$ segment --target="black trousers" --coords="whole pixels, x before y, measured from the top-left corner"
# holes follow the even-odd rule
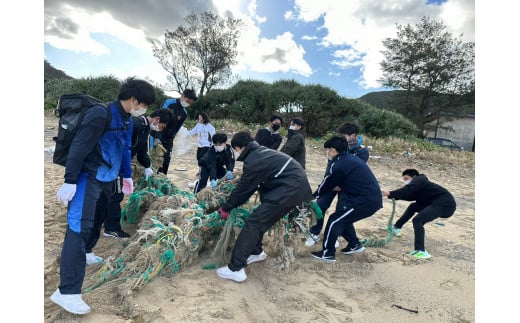
[[[425,235],[424,224],[432,221],[440,217],[443,218],[449,218],[456,211],[456,206],[454,202],[445,204],[437,205],[432,204],[425,207],[419,207],[415,202],[410,204],[403,214],[394,225],[397,228],[401,229],[403,225],[415,215],[415,213],[419,213],[412,219],[414,230],[414,250],[418,250],[425,251]]]
[[[100,205],[100,212],[103,212],[103,208],[107,214],[104,221],[104,225],[105,231],[121,231],[121,225],[120,223],[121,219],[121,203],[124,199],[124,195],[122,191],[123,181],[122,176],[118,176],[113,183],[111,198],[108,202],[108,205]]]
[[[265,233],[270,228],[286,214],[296,206],[294,205],[283,207],[277,204],[266,202],[259,205],[246,220],[244,226],[238,236],[233,250],[231,260],[228,266],[232,271],[237,271],[247,266],[247,258],[251,255],[258,255],[263,251],[262,244],[263,237]]]

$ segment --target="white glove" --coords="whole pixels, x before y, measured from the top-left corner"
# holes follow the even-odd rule
[[[72,200],[72,199],[75,194],[77,185],[76,184],[72,184],[64,183],[59,189],[56,196],[58,201],[63,202],[65,206],[67,206],[69,201]]]
[[[153,170],[150,168],[145,168],[144,172],[145,178],[146,181],[150,176],[154,175],[153,174]]]
[[[133,190],[133,183],[132,178],[123,178],[123,185],[122,190],[123,194],[127,195],[132,194]]]

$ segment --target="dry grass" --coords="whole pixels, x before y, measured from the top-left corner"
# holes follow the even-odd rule
[[[455,165],[469,167],[473,167],[475,163],[475,155],[473,152],[461,151],[453,151],[447,148],[440,147],[432,143],[420,139],[412,140],[406,140],[399,138],[384,138],[378,139],[369,137],[363,135],[365,146],[371,147],[370,152],[371,156],[392,156],[409,154],[419,160],[435,164],[440,164]],[[256,124],[245,124],[229,119],[223,119],[219,120],[213,120],[212,123],[218,131],[223,131],[227,133],[230,139],[233,133],[245,129],[249,129],[254,135],[257,130],[265,126],[265,124],[260,125]],[[312,138],[308,137],[305,141],[315,147],[323,147],[324,138]],[[286,129],[282,128],[279,132],[286,137]]]

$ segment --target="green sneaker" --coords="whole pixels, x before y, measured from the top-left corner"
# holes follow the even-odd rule
[[[413,256],[416,252],[417,254],[418,250],[412,250],[414,251],[410,251],[408,254],[408,255]]]
[[[412,255],[414,257],[418,259],[426,259],[431,258],[431,255],[426,251],[418,251]]]

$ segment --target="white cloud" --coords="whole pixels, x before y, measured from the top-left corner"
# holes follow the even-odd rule
[[[305,35],[300,38],[303,40],[315,40],[319,38],[317,36]]]
[[[295,19],[294,12],[292,11],[286,11],[284,14],[284,19],[288,21],[291,20]]]
[[[221,0],[215,3],[220,13],[227,12],[231,12],[236,17],[240,18],[244,23],[240,36],[237,47],[239,54],[237,58],[238,64],[234,67],[234,71],[240,75],[247,75],[253,72],[267,73],[284,72],[289,72],[309,77],[313,71],[304,58],[305,51],[303,47],[295,42],[292,33],[286,32],[271,39],[260,37],[261,30],[255,22],[262,23],[256,16],[256,0],[251,1],[248,7],[249,13],[255,17],[243,14],[239,11],[239,2],[229,2]]]
[[[341,73],[339,72],[330,72],[329,71],[328,76],[335,77],[340,77],[341,75]]]
[[[150,45],[146,40],[143,30],[132,28],[113,19],[111,15],[105,12],[93,14],[81,9],[75,8],[65,5],[61,12],[66,19],[53,16],[46,16],[46,23],[45,28],[47,32],[44,37],[44,41],[57,48],[69,50],[76,52],[84,52],[98,55],[109,54],[109,49],[104,45],[92,38],[92,33],[106,33],[138,48],[143,49],[150,50]]]
[[[331,60],[331,64],[343,68],[361,66],[362,77],[357,82],[366,88],[375,88],[381,86],[377,80],[381,77],[380,63],[384,57],[380,52],[383,48],[382,42],[386,37],[396,37],[396,21],[400,24],[415,24],[424,16],[428,16],[438,19],[443,19],[449,30],[456,36],[462,31],[467,36],[465,41],[474,41],[474,5],[471,0],[450,0],[440,5],[428,5],[422,0],[410,0],[406,1],[398,0],[374,1],[353,0],[345,1],[323,0],[295,0],[295,8],[297,18],[306,22],[315,21],[322,16],[327,33],[320,45],[327,47],[337,47],[348,46],[349,49],[345,51],[341,50],[335,51],[335,57],[340,59]],[[447,21],[459,21],[456,23],[447,23]]]

